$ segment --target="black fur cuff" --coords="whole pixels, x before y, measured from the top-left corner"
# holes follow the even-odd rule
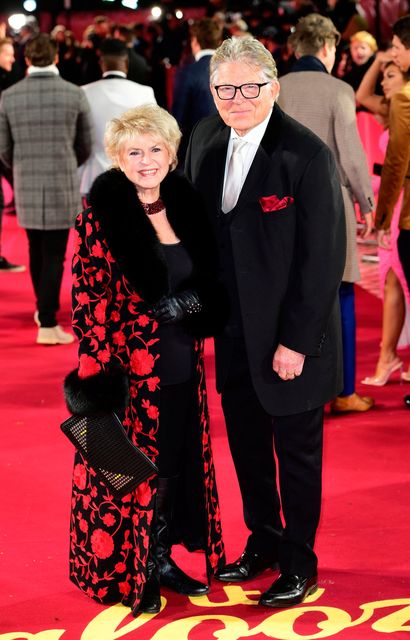
[[[75,415],[81,415],[99,413],[109,413],[115,411],[123,411],[126,407],[129,401],[129,384],[128,377],[124,370],[119,366],[111,366],[105,371],[83,379],[78,377],[78,369],[74,370],[67,375],[64,381],[64,392],[66,404],[69,411]]]

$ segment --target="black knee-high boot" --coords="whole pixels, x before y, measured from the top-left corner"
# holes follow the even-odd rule
[[[176,493],[178,477],[170,478],[159,478],[157,495],[155,528],[156,548],[156,558],[158,567],[160,584],[180,594],[192,596],[198,596],[206,594],[209,590],[207,585],[196,580],[190,577],[181,570],[176,564],[171,557],[171,552],[170,531],[172,520],[174,502],[176,498]]]
[[[156,548],[157,544],[155,526],[155,519],[151,531],[149,553],[147,563],[147,569],[146,582],[141,600],[138,606],[133,609],[133,615],[135,616],[141,613],[158,613],[161,607],[160,586],[158,564],[156,554]],[[154,512],[154,519],[155,517],[155,510]]]
[[[134,616],[141,613],[157,613],[160,611],[161,603],[160,590],[159,573],[155,557],[150,553],[147,564],[147,579],[139,606],[133,611]]]

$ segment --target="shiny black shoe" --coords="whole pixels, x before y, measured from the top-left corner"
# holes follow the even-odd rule
[[[182,571],[170,557],[161,557],[159,560],[159,574],[160,584],[180,594],[191,596],[202,596],[209,592],[209,586],[192,578]]]
[[[278,568],[278,563],[276,559],[266,557],[256,553],[252,553],[246,550],[245,550],[239,559],[233,563],[228,564],[223,568],[217,571],[214,578],[224,582],[240,582],[251,579],[269,568],[274,569]]]
[[[406,395],[403,399],[404,403],[407,407],[408,408],[410,409],[410,395]]]
[[[299,604],[309,595],[315,593],[318,587],[317,582],[317,575],[308,578],[292,574],[281,574],[268,590],[263,593],[259,601],[260,605],[276,608],[284,607],[288,607]]]
[[[142,597],[140,604],[137,610],[132,614],[135,616],[141,613],[147,613],[151,614],[158,613],[161,607],[161,599],[159,589],[158,591],[154,590],[147,586]]]

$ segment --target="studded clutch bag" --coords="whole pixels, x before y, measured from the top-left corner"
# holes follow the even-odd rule
[[[99,415],[73,415],[61,424],[62,431],[81,453],[90,465],[115,496],[121,497],[133,490],[142,482],[159,472],[156,466],[145,453],[131,442],[126,433],[121,422],[115,413]]]

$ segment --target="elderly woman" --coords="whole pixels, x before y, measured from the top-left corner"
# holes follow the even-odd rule
[[[121,602],[131,607],[134,614],[160,610],[160,584],[185,595],[196,596],[206,593],[209,587],[186,575],[171,558],[171,544],[181,542],[190,550],[205,549],[208,576],[224,563],[224,553],[209,432],[201,337],[214,332],[221,321],[223,300],[217,283],[214,247],[199,196],[186,179],[173,173],[181,133],[174,118],[159,106],[145,105],[126,112],[107,125],[105,145],[115,167],[96,178],[90,193],[91,207],[77,217],[73,268],[73,328],[79,340],[79,367],[65,378],[66,403],[74,414],[117,411],[129,438],[157,463],[160,477],[147,480],[122,499],[115,499],[80,453],[76,453],[73,482],[71,528],[70,579],[88,595],[100,602]]]

